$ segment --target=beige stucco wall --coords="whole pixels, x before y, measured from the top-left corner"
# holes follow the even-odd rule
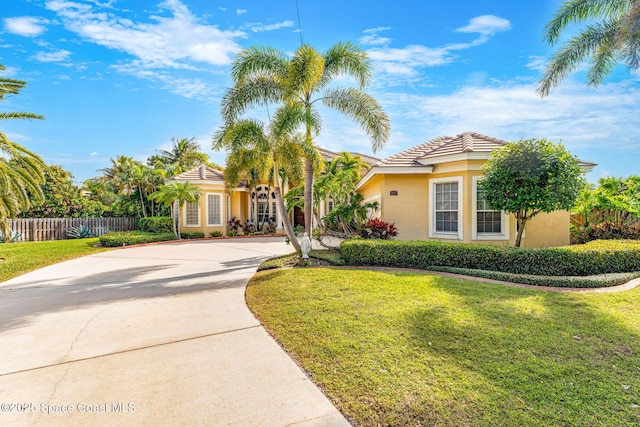
[[[181,214],[181,230],[185,232],[195,232],[199,231],[204,233],[205,237],[209,237],[209,233],[213,231],[219,231],[226,235],[227,209],[227,195],[222,184],[199,183],[201,191],[199,202],[200,214],[198,226],[193,226],[185,225],[186,207],[183,207]],[[207,193],[217,194],[221,195],[221,225],[217,226],[207,226]]]
[[[546,214],[542,213],[531,219],[525,228],[525,235],[522,240],[522,247],[552,247],[568,245],[570,242],[570,213],[567,211],[557,211]],[[513,241],[515,241],[515,225],[514,228],[514,237]]]
[[[475,212],[473,208],[474,192],[474,177],[482,177],[481,167],[484,162],[479,159],[436,164],[431,174],[397,174],[375,175],[357,191],[367,199],[379,194],[382,206],[381,217],[384,221],[395,223],[399,233],[397,239],[402,240],[426,240],[507,245],[513,245],[516,237],[515,217],[505,218],[508,235],[494,240],[473,240],[473,227],[475,219]],[[460,177],[462,181],[462,229],[461,238],[435,238],[429,236],[429,225],[432,220],[429,205],[431,179]],[[521,246],[532,247],[543,247],[569,245],[569,212],[561,211],[548,214],[541,214],[528,222]],[[397,191],[397,196],[390,195],[392,191]]]

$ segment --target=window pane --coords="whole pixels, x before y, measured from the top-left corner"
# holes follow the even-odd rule
[[[436,232],[458,232],[458,182],[453,182],[451,183],[435,183],[435,228]]]
[[[208,197],[208,217],[207,221],[209,225],[221,225],[221,195],[214,195],[210,194],[206,197]]]
[[[185,206],[185,225],[198,225],[199,207],[198,203],[187,202]]]

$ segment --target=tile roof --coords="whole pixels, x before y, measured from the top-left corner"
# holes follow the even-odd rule
[[[170,180],[191,181],[218,181],[224,183],[224,173],[221,171],[205,165],[201,165],[170,178]]]
[[[381,159],[371,156],[355,152],[348,152],[354,156],[360,156],[362,160],[370,166],[372,166],[380,162]],[[331,160],[336,157],[341,156],[343,152],[336,152],[322,148],[317,148],[323,157],[327,160]]]
[[[428,164],[430,159],[437,157],[456,154],[460,154],[472,152],[485,152],[489,153],[495,148],[500,148],[509,142],[472,132],[466,132],[455,136],[441,136],[405,151],[382,160],[377,166],[381,167],[390,166],[422,166]]]

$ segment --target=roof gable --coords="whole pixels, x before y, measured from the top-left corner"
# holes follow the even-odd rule
[[[377,166],[381,167],[390,166],[420,166],[429,164],[429,160],[444,156],[469,153],[490,153],[493,149],[501,147],[509,142],[472,132],[467,132],[452,136],[441,136],[383,160]]]
[[[199,166],[179,174],[170,178],[169,180],[180,181],[188,181],[192,182],[203,181],[212,181],[224,183],[224,175],[222,171],[218,170],[206,165],[201,165]]]

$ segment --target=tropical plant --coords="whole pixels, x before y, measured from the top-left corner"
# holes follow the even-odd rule
[[[242,227],[242,223],[239,219],[235,217],[231,217],[228,221],[227,223],[228,227],[228,235],[231,236],[237,236],[239,232],[239,231]]]
[[[13,243],[18,241],[22,235],[18,232],[14,230],[10,230],[9,234],[7,239],[5,239],[5,235],[4,233],[0,231],[0,243]]]
[[[558,42],[562,33],[567,29],[581,23],[586,23],[586,27],[558,50],[552,57],[546,67],[537,91],[543,98],[565,78],[580,67],[587,60],[591,63],[587,75],[588,86],[597,87],[611,71],[617,63],[621,62],[634,71],[640,69],[640,3],[636,0],[566,0],[545,29],[544,38],[547,43],[554,45]]]
[[[152,200],[160,202],[166,206],[170,206],[172,210],[172,214],[174,229],[174,234],[177,240],[181,240],[180,227],[180,214],[186,202],[193,203],[198,201],[202,192],[199,187],[189,182],[179,183],[181,182],[171,182],[171,183],[159,186],[158,190],[149,196]]]
[[[232,67],[233,87],[227,91],[222,102],[222,112],[225,123],[231,124],[238,120],[248,108],[274,103],[281,104],[275,113],[272,126],[273,135],[277,138],[294,134],[302,126],[304,147],[299,153],[305,165],[305,202],[304,206],[305,226],[308,236],[312,235],[312,215],[314,170],[313,159],[317,156],[312,139],[321,131],[321,116],[318,107],[320,103],[351,118],[362,127],[372,140],[372,147],[374,152],[383,146],[389,137],[389,119],[375,99],[362,90],[369,82],[371,76],[370,63],[365,52],[350,42],[333,44],[324,54],[304,43],[290,56],[278,50],[267,47],[253,47],[240,51]],[[352,76],[358,84],[358,88],[347,88],[331,86],[342,75]]]
[[[0,131],[0,229],[4,241],[9,241],[11,233],[9,219],[14,218],[22,211],[28,209],[33,202],[39,202],[43,197],[42,190],[40,186],[45,180],[44,173],[48,168],[39,156],[22,146],[11,141],[4,133]],[[17,95],[27,82],[0,76],[0,101],[4,101],[8,95]],[[19,119],[43,119],[43,117],[32,113],[20,112],[0,112],[0,120]],[[4,66],[0,65],[0,71],[5,70]]]
[[[273,190],[275,194],[277,207],[287,235],[297,252],[302,253],[284,205],[282,193],[283,177],[291,177],[296,178],[301,176],[300,150],[304,142],[283,136],[275,137],[266,130],[263,123],[256,120],[242,119],[218,129],[214,135],[212,149],[217,150],[225,149],[228,153],[225,172],[225,184],[228,191],[232,191],[246,174],[251,171],[264,181],[270,178],[274,181]]]
[[[70,239],[95,237],[95,235],[92,231],[90,227],[84,224],[77,227],[73,227],[68,230],[65,236]]]
[[[367,239],[377,239],[388,240],[393,238],[397,236],[398,231],[394,223],[389,223],[382,220],[378,218],[370,218],[365,224],[360,231],[360,237]]]
[[[540,213],[558,210],[571,210],[579,193],[584,186],[577,158],[569,153],[563,146],[544,139],[529,139],[510,143],[503,147],[494,150],[491,157],[483,167],[484,178],[479,182],[479,186],[484,192],[487,203],[495,210],[500,210],[514,214],[517,222],[517,233],[515,247],[520,247],[522,235],[529,220]]]
[[[342,233],[346,235],[355,235],[360,234],[372,214],[379,210],[379,202],[364,202],[364,196],[357,193],[352,196],[347,204],[341,204],[337,206],[323,218],[324,228],[330,232],[335,232]]]
[[[163,165],[169,172],[169,177],[193,168],[202,164],[217,166],[210,162],[208,155],[201,151],[201,147],[194,138],[171,138],[172,145],[169,150],[157,150],[157,154],[149,157],[148,162],[149,166]]]

